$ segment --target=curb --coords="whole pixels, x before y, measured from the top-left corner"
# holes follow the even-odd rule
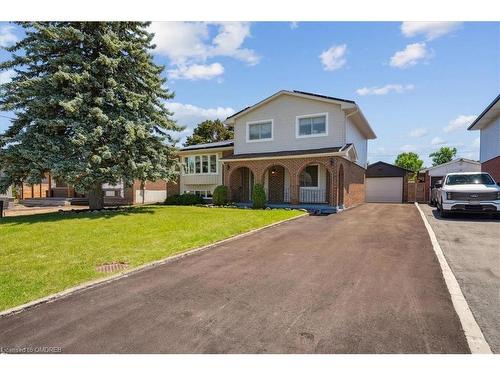
[[[189,250],[183,252],[179,254],[169,256],[165,258],[147,263],[137,267],[126,270],[114,275],[82,283],[75,286],[47,296],[0,312],[0,318],[5,316],[14,315],[39,305],[56,301],[80,291],[88,290],[132,275],[158,266],[176,261],[188,256],[196,254],[228,242],[254,234],[258,232],[310,215],[307,213],[302,214],[291,218],[286,219],[258,228],[223,239],[213,243]]]
[[[417,202],[415,204],[421,216],[430,238],[434,251],[439,262],[446,285],[451,297],[452,302],[460,321],[470,350],[472,354],[492,354],[491,349],[474,317],[455,277],[446,259],[435,234],[431,226]]]

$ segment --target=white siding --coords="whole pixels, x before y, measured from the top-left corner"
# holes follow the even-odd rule
[[[180,186],[180,193],[183,193],[185,191],[196,191],[209,190],[213,192],[216,186],[223,184],[222,173],[223,167],[220,158],[222,158],[222,152],[218,152],[214,150],[207,149],[203,150],[199,150],[198,152],[191,152],[188,154],[182,155],[181,160],[182,165],[185,156],[199,155],[208,154],[217,154],[217,174],[184,174],[184,171],[181,165]]]
[[[481,164],[500,155],[500,117],[499,117],[484,128],[480,130],[480,158]]]
[[[368,167],[367,166],[367,140],[349,118],[347,118],[346,125],[346,143],[353,143],[356,149],[358,157],[357,164],[364,168]]]
[[[436,176],[444,176],[449,173],[464,172],[481,172],[481,166],[479,163],[475,163],[465,160],[463,161],[458,160],[447,165],[438,166],[428,171],[431,177]]]
[[[340,105],[286,95],[282,95],[260,107],[240,117],[235,120],[235,138],[234,153],[237,154],[311,149],[331,147],[339,147],[345,145],[345,117]],[[299,116],[320,113],[328,113],[328,136],[301,138],[296,138],[296,117]],[[273,119],[273,141],[247,142],[246,137],[246,127],[247,122]]]

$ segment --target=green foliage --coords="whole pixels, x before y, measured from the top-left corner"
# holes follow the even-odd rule
[[[457,150],[454,146],[453,148],[447,147],[441,147],[438,151],[434,152],[429,155],[433,162],[433,166],[435,166],[446,163],[452,160],[455,156],[457,152]]]
[[[205,202],[203,198],[197,195],[193,194],[177,194],[166,198],[165,203],[167,205],[193,205],[202,204]]]
[[[213,121],[211,120],[207,120],[197,125],[192,134],[194,135],[188,136],[184,146],[196,145],[197,144],[209,143],[233,139],[234,134],[232,126],[227,126],[222,123],[219,119]]]
[[[15,69],[16,74],[11,81],[0,86],[0,110],[14,112],[15,117],[10,126],[0,137],[0,160],[5,176],[0,181],[0,191],[5,191],[9,185],[17,185],[24,181],[31,184],[40,183],[46,171],[50,171],[53,177],[71,184],[80,192],[92,191],[102,196],[100,186],[104,183],[116,184],[123,181],[129,186],[136,178],[142,181],[175,178],[172,132],[182,129],[172,120],[164,102],[174,96],[165,86],[166,80],[160,76],[164,68],[155,64],[151,55],[153,33],[147,32],[148,22],[30,22],[20,24],[26,31],[23,39],[7,49],[12,54],[11,59],[0,64],[0,72]]]
[[[253,208],[261,209],[264,208],[267,200],[266,198],[266,194],[264,188],[262,184],[255,184],[253,188],[252,194]]]
[[[395,161],[395,165],[410,170],[414,172],[417,172],[422,169],[423,165],[423,160],[420,159],[418,154],[417,154],[413,152],[403,152],[405,153],[400,153],[397,157]]]
[[[227,187],[223,185],[218,185],[214,190],[212,198],[214,204],[217,205],[224,205],[228,203],[229,197],[229,192]]]

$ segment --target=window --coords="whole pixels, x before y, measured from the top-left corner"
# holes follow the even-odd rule
[[[200,190],[192,191],[186,190],[185,189],[184,194],[194,194],[201,197],[206,199],[208,198],[212,198],[212,192],[209,190]]]
[[[494,183],[493,179],[488,174],[482,173],[477,174],[455,175],[449,175],[447,178],[446,185],[454,185],[475,184],[480,184],[493,185]]]
[[[297,117],[296,128],[297,126],[296,133],[297,137],[307,137],[322,136],[327,135],[327,114],[320,114],[316,115],[299,116]]]
[[[310,166],[307,166],[301,173],[299,178],[300,180],[300,187],[317,187],[319,186],[318,181],[318,165],[314,165]]]
[[[183,167],[184,174],[217,174],[217,155],[213,154],[211,155],[204,155],[188,156],[184,157],[183,162],[184,160]]]
[[[273,124],[272,120],[268,120],[260,122],[255,122],[247,123],[247,141],[250,142],[264,141],[268,140],[272,140]]]

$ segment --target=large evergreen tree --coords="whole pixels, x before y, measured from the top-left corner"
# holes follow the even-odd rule
[[[0,135],[0,160],[5,176],[0,182],[0,191],[5,191],[9,185],[25,182],[38,184],[46,172],[73,185],[79,192],[88,192],[90,208],[101,208],[103,204],[102,183],[116,184],[122,181],[130,185],[134,179],[144,180],[170,179],[175,176],[172,133],[179,130],[163,103],[174,96],[164,85],[166,80],[160,76],[164,68],[155,64],[150,53],[153,35],[147,31],[148,23],[138,22],[43,22],[38,23],[20,23],[27,35],[22,40],[7,49],[12,55],[11,59],[0,64],[0,70],[15,69],[16,73],[12,81],[0,86],[0,110],[15,112],[15,118],[6,132]]]
[[[234,133],[232,126],[227,126],[218,119],[214,120],[207,120],[200,123],[197,126],[194,130],[192,135],[187,137],[186,141],[183,145],[187,146],[205,143],[209,143],[226,140],[233,139]]]

